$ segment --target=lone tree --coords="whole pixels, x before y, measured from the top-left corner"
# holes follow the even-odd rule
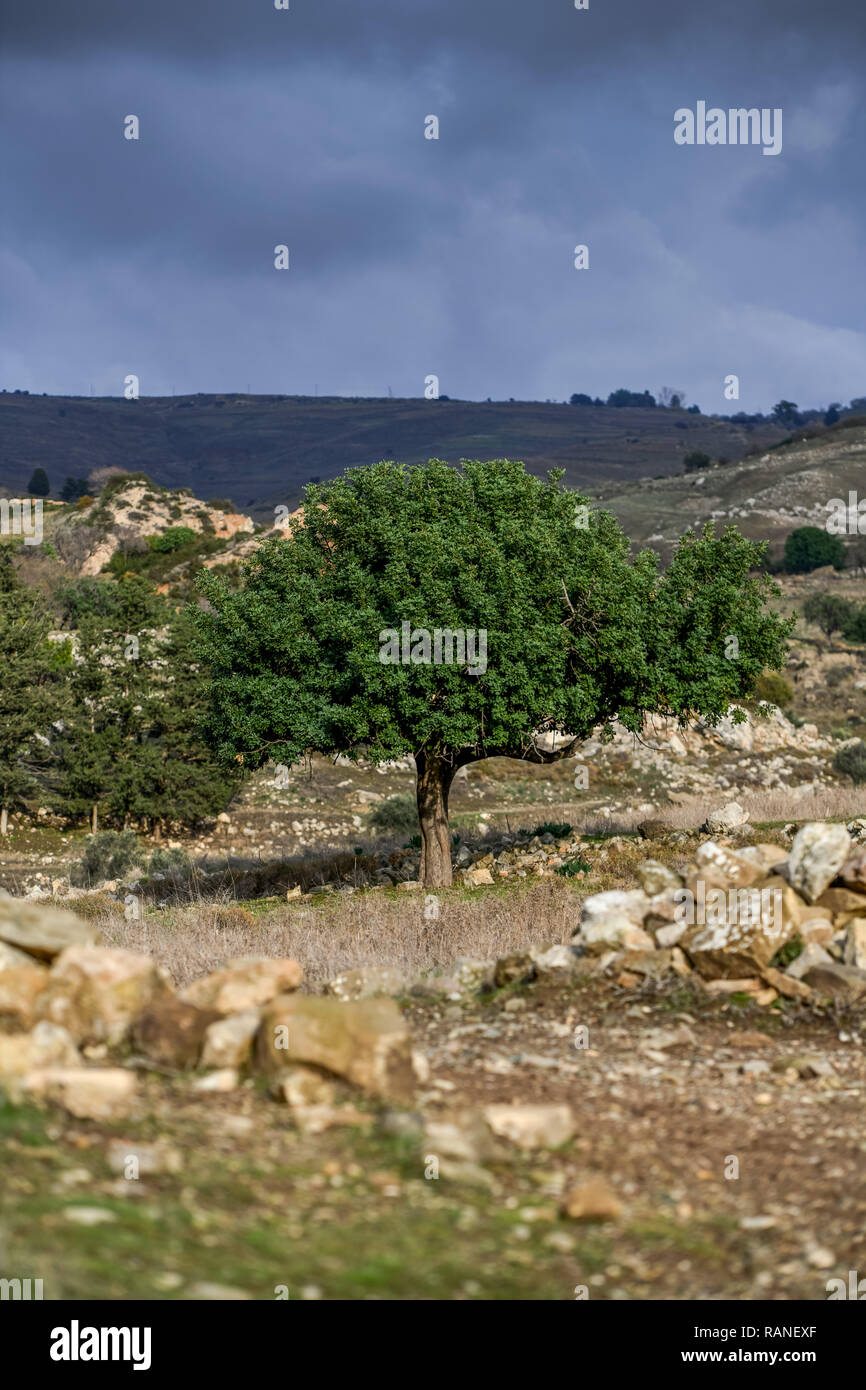
[[[617,719],[637,734],[647,713],[719,721],[734,700],[749,696],[761,671],[782,666],[790,623],[763,610],[772,580],[751,574],[763,550],[730,529],[717,539],[710,529],[684,537],[667,572],[659,575],[657,554],[646,550],[630,560],[628,542],[612,515],[594,510],[553,471],[543,482],[512,461],[464,461],[460,470],[436,460],[409,468],[390,462],[350,470],[333,482],[306,488],[304,519],[292,523],[291,536],[264,542],[245,566],[241,588],[234,590],[212,570],[198,580],[210,607],[195,614],[204,658],[213,676],[208,735],[223,758],[257,768],[271,758],[291,765],[311,751],[384,761],[413,753],[417,767],[417,801],[422,839],[421,878],[429,888],[452,883],[447,801],[454,774],[465,764],[497,755],[545,764],[569,757],[594,730]]]
[[[43,468],[37,467],[32,474],[28,484],[28,491],[32,496],[44,498],[50,494],[51,487],[47,474]]]

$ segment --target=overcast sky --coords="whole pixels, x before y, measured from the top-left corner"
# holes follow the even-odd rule
[[[0,218],[0,386],[58,393],[122,395],[125,376],[137,374],[142,395],[222,391],[419,396],[430,373],[451,397],[543,399],[670,385],[709,411],[766,410],[782,395],[809,406],[866,394],[866,110],[866,6],[855,0],[595,0],[582,12],[569,0],[296,0],[283,12],[269,0],[37,0],[1,0],[0,131],[4,153]],[[675,145],[674,111],[697,103],[783,109],[783,148],[776,158],[753,146]],[[740,378],[740,402],[725,401],[722,383],[731,372]],[[124,117],[140,118],[140,140],[124,140]],[[274,269],[274,246],[290,248],[290,270]],[[577,243],[589,245],[589,270],[572,266]],[[428,115],[439,116],[439,140],[423,136]]]

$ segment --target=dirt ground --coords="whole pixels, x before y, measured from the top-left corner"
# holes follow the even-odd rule
[[[0,1253],[4,1267],[45,1281],[45,1298],[458,1299],[827,1299],[827,1280],[866,1268],[865,1017],[821,1014],[785,1000],[768,1009],[744,1001],[712,999],[688,982],[626,990],[594,975],[565,986],[516,985],[468,1004],[411,998],[402,1001],[415,1040],[430,1068],[412,1109],[385,1109],[344,1092],[346,1124],[315,1133],[300,1131],[258,1080],[225,1095],[193,1092],[188,1076],[146,1073],[140,1115],[117,1126],[74,1120],[58,1111],[0,1108],[4,1177],[0,1194]],[[491,1102],[568,1102],[576,1119],[575,1136],[557,1149],[525,1153],[505,1142],[480,1164],[433,1154],[423,1126],[453,1120]],[[594,1178],[603,1178],[621,1209],[609,1219],[585,1223],[561,1214],[564,1195]],[[117,1165],[127,1145],[161,1143],[165,1170],[130,1180]]]

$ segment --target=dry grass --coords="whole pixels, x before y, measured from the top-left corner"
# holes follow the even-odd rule
[[[373,890],[351,895],[338,894],[322,902],[281,908],[256,916],[249,925],[231,916],[225,904],[204,903],[164,912],[149,911],[141,922],[129,922],[107,915],[100,923],[108,944],[146,952],[168,968],[180,988],[230,957],[253,955],[293,957],[302,963],[309,985],[320,986],[343,970],[368,965],[390,965],[411,976],[438,966],[450,965],[460,956],[491,959],[528,946],[568,941],[577,923],[579,892],[562,878],[555,876],[512,886],[472,892],[460,889],[439,891],[440,919],[429,921],[424,916],[425,894]]]

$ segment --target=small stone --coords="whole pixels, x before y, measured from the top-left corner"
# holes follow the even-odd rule
[[[404,975],[396,969],[386,966],[369,966],[343,972],[330,981],[326,986],[326,993],[344,1001],[370,998],[380,996],[393,996],[401,994],[405,990],[406,983]]]
[[[192,1082],[192,1090],[199,1092],[210,1092],[227,1093],[235,1090],[239,1083],[239,1074],[234,1068],[226,1068],[208,1073],[207,1075],[196,1079]]]
[[[200,1063],[202,1067],[220,1069],[243,1067],[251,1056],[254,1039],[260,1023],[260,1012],[255,1009],[249,1009],[240,1013],[220,1019],[210,1024],[205,1031]]]
[[[73,1068],[51,1067],[38,1069],[28,1073],[21,1083],[21,1089],[28,1098],[56,1103],[78,1118],[100,1120],[111,1120],[127,1117],[137,1091],[137,1080],[132,1072],[118,1068]]]
[[[596,1177],[572,1189],[565,1198],[562,1207],[562,1214],[576,1221],[591,1222],[618,1219],[622,1213],[622,1204],[605,1179],[601,1177]]]
[[[194,981],[181,992],[180,999],[197,1007],[212,1009],[223,1015],[235,1014],[267,1004],[279,995],[297,989],[303,981],[303,970],[297,961],[285,958],[244,957],[231,960],[221,969]]]
[[[571,1138],[575,1129],[574,1117],[569,1106],[565,1104],[537,1105],[528,1104],[518,1105],[493,1104],[484,1107],[483,1116],[491,1131],[499,1137],[504,1138],[524,1150],[559,1147]]]
[[[847,829],[842,825],[831,823],[811,822],[801,828],[795,837],[787,862],[787,876],[793,888],[809,903],[814,903],[828,887],[849,858],[852,842]]]
[[[89,1227],[115,1222],[117,1218],[115,1213],[108,1209],[84,1206],[72,1206],[63,1209],[63,1214],[66,1220],[78,1225]]]

